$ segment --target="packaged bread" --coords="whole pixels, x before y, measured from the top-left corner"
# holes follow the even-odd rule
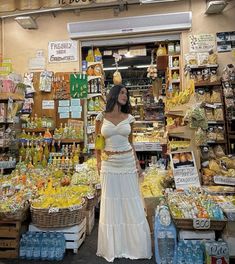
[[[209,161],[209,169],[213,171],[218,174],[219,174],[221,170],[219,164],[213,159]]]
[[[202,169],[203,175],[211,177],[215,176],[217,174],[212,170],[211,170],[208,168],[204,168]]]
[[[221,145],[216,145],[218,146],[215,146],[213,150],[215,155],[216,155],[217,158],[221,158],[225,156],[224,150],[223,149]]]
[[[212,127],[211,126],[208,130],[207,135],[207,139],[210,141],[215,141],[216,139],[216,132],[214,128]]]
[[[215,129],[216,135],[216,140],[219,141],[223,141],[225,139],[224,136],[224,131],[223,127],[218,127]]]
[[[215,119],[213,111],[213,109],[206,108],[208,109],[205,110],[205,114],[208,121],[214,121]]]
[[[221,95],[220,91],[214,90],[213,89],[210,100],[212,104],[213,103],[221,103]]]
[[[216,121],[223,121],[224,120],[223,109],[221,108],[218,108],[214,109],[214,117]]]

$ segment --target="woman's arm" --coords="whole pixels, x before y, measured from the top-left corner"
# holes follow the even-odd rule
[[[132,147],[135,158],[136,166],[139,177],[143,176],[142,175],[142,169],[139,162],[135,149],[133,143],[133,123],[129,124],[131,125],[131,132],[129,136],[129,141]]]
[[[97,163],[97,167],[99,175],[100,175],[101,163],[101,151],[99,150],[95,150],[96,157]],[[102,122],[100,120],[96,120],[95,123],[95,139],[97,135],[101,133],[101,126]]]

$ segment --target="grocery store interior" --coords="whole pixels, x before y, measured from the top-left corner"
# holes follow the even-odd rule
[[[235,0],[227,0],[0,0],[0,212],[0,264],[58,263],[91,264],[108,263],[106,259],[96,256],[101,206],[107,198],[105,193],[106,187],[97,168],[97,153],[101,153],[102,164],[108,164],[112,156],[107,146],[100,147],[97,138],[97,116],[104,113],[109,92],[116,85],[123,85],[128,92],[130,105],[132,144],[143,176],[137,180],[138,195],[145,214],[144,219],[148,227],[152,259],[125,256],[124,252],[114,254],[114,263],[166,264],[203,263],[235,263],[235,27]],[[126,241],[114,242],[125,245]],[[125,181],[119,189],[124,190]],[[125,172],[128,168],[119,168]]]

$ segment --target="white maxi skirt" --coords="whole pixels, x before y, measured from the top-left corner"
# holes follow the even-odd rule
[[[123,258],[138,259],[145,258],[150,259],[152,255],[151,248],[151,239],[149,226],[145,214],[142,197],[141,197],[138,180],[138,176],[133,151],[121,154],[116,154],[109,156],[108,160],[102,161],[101,172],[101,184],[102,192],[101,197],[100,214],[98,234],[98,242],[97,255],[105,258],[109,262],[113,262],[115,258]]]

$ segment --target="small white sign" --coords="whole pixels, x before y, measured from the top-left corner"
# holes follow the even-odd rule
[[[48,109],[46,110],[50,109],[54,109],[54,100],[43,100],[42,103],[42,109],[46,109],[44,110]]]
[[[55,208],[51,207],[53,208],[49,208],[48,213],[50,214],[51,213],[55,213],[59,212],[59,208],[53,207]]]
[[[191,186],[201,187],[200,186],[200,184],[199,177],[193,152],[191,151],[181,151],[179,152],[172,152],[170,156],[173,170],[174,179],[176,187],[176,189],[187,189]]]
[[[56,63],[67,62],[76,61],[78,60],[77,53],[77,41],[68,40],[66,41],[59,41],[49,42],[48,45],[48,59],[49,63]]]
[[[235,177],[231,177],[219,176],[214,176],[214,181],[216,184],[229,185],[235,186]]]
[[[210,219],[199,218],[195,218],[194,220],[193,218],[193,225],[194,229],[209,229],[210,227]]]
[[[46,67],[46,61],[45,57],[34,57],[29,59],[29,63],[28,66],[29,70],[44,70]]]

